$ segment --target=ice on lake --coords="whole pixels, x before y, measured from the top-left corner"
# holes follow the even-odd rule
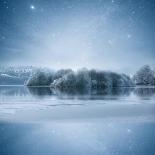
[[[110,91],[96,92],[66,92],[54,91],[47,87],[35,87],[29,88],[21,86],[0,86],[0,154],[5,155],[13,154],[18,155],[36,154],[39,155],[50,154],[59,155],[65,154],[74,155],[84,154],[94,155],[98,154],[101,155],[105,154],[106,155],[143,154],[147,154],[151,155],[155,154],[155,87],[117,88]]]
[[[0,86],[0,120],[15,121],[26,121],[30,122],[35,121],[46,121],[66,119],[103,119],[107,118],[118,119],[132,119],[135,117],[134,119],[144,118],[154,119],[155,101],[155,88],[153,87],[122,88],[115,88],[109,91],[95,92],[63,92],[52,90],[48,87],[29,87],[29,88],[22,86]]]

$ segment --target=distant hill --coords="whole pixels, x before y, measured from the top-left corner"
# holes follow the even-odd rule
[[[0,85],[23,85],[26,80],[27,82],[27,80],[30,76],[32,72],[35,68],[33,67],[23,66],[25,67],[2,67],[1,65],[0,70]]]

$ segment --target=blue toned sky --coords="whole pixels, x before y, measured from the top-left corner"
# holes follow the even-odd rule
[[[83,67],[117,71],[128,73],[134,73],[140,66],[148,64],[155,68],[155,0],[71,0],[0,0],[0,65],[23,65],[46,66],[54,69],[63,68],[70,68],[75,69]]]

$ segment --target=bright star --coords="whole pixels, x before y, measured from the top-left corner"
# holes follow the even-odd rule
[[[31,4],[30,9],[34,10],[36,8],[34,7],[36,6],[32,5]]]
[[[130,133],[133,131],[131,129],[127,129],[127,132]]]
[[[131,34],[127,34],[127,38],[129,39],[133,36]]]

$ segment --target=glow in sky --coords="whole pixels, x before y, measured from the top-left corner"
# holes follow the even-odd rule
[[[59,68],[70,68],[75,69],[83,67],[117,71],[122,72],[132,73],[144,64],[148,64],[154,67],[155,65],[155,34],[155,1],[135,0],[55,0],[38,0],[40,1],[32,0],[23,1],[19,0],[0,0],[0,64],[3,65],[26,65],[45,66],[56,69]]]

